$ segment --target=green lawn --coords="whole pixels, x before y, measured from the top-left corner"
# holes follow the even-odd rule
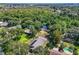
[[[21,43],[28,43],[29,39],[27,35],[26,37],[26,34],[22,34],[20,40]]]

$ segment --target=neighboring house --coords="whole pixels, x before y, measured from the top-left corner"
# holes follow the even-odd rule
[[[38,48],[36,47],[42,46],[47,42],[47,38],[43,37],[39,36],[41,37],[36,38],[31,44],[30,48],[33,49]]]
[[[48,30],[48,26],[42,26],[41,30],[47,31]]]
[[[76,11],[72,11],[68,13],[71,15],[77,16],[78,15],[77,11],[75,12]]]
[[[64,38],[63,41],[68,42],[73,42],[73,40],[69,38]]]
[[[8,23],[6,22],[0,22],[0,26],[5,26],[3,27],[8,26]]]
[[[79,28],[77,27],[78,28],[73,28],[69,30],[69,32],[63,34],[63,41],[68,42],[74,43],[75,42],[74,38],[75,39],[79,38]]]
[[[44,37],[46,36],[49,35],[46,31],[42,30],[36,34],[36,38],[37,37],[41,36]]]
[[[32,31],[30,29],[26,29],[24,30],[25,34],[29,34],[28,35],[32,34]]]
[[[21,25],[17,25],[15,26],[7,28],[10,29],[22,28]]]
[[[48,35],[49,35],[48,32],[48,27],[49,26],[45,25],[41,27],[41,31],[39,31],[36,35],[37,37],[41,36],[44,37]]]
[[[58,48],[54,48],[50,50],[50,55],[62,55],[62,53],[58,51],[60,49]]]
[[[56,12],[60,14],[61,12],[61,10],[57,9]]]
[[[60,50],[59,52],[59,48],[52,48],[54,49],[50,50],[50,55],[70,55],[74,54],[69,51],[67,50],[61,52]],[[63,50],[64,50],[64,49],[63,48]]]

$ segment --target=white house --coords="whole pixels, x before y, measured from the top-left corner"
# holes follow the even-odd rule
[[[0,22],[0,26],[7,26],[9,24],[6,22]]]

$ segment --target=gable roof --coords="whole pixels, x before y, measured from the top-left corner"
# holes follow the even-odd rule
[[[45,37],[39,37],[34,40],[36,41],[33,41],[31,45],[33,47],[30,49],[34,49],[44,44],[47,40]]]

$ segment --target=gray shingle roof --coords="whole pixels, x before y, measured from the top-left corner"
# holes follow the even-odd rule
[[[33,43],[32,41],[33,44],[30,46],[34,46],[31,48],[34,49],[44,44],[47,40],[47,39],[43,37],[39,37],[34,40],[37,40]]]

